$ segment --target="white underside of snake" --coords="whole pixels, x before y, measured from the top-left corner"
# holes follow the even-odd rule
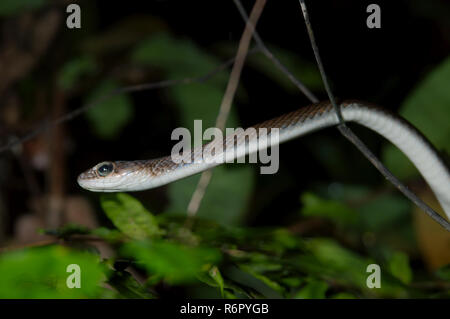
[[[233,136],[227,136],[221,141],[214,141],[194,149],[188,157],[191,158],[217,143],[221,143],[223,147],[223,153],[215,153],[212,160],[205,159],[188,163],[175,163],[170,155],[163,158],[148,160],[103,162],[79,175],[78,182],[80,186],[91,191],[104,192],[136,191],[154,188],[206,170],[224,162],[223,158],[240,158],[250,153],[258,152],[261,147],[267,148],[274,143],[280,143],[323,128],[337,125],[339,121],[335,112],[329,101],[308,106],[254,126],[252,128],[278,128],[279,135],[278,142],[268,138],[270,144],[261,146],[258,134],[251,134],[247,140],[242,136],[245,132],[237,133]],[[378,107],[367,103],[356,101],[346,101],[340,104],[343,118],[346,122],[355,122],[368,128],[382,135],[402,151],[416,167],[431,188],[450,220],[450,171],[435,149],[421,133],[405,120]]]

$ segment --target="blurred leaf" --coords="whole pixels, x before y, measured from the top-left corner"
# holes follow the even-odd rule
[[[193,77],[205,75],[211,71],[219,65],[218,61],[210,55],[203,52],[195,46],[192,40],[176,38],[166,33],[159,33],[142,42],[133,51],[131,57],[132,62],[161,68],[167,72],[169,78],[176,78]],[[214,84],[219,81],[225,86],[226,80],[224,73],[215,76],[212,80]]]
[[[347,278],[358,284],[360,286],[365,286],[366,280],[366,266],[371,263],[364,258],[342,247],[335,241],[328,239],[321,239],[317,238],[308,242],[308,246],[312,253],[322,262],[329,265],[330,269],[334,269],[338,271],[344,271]]]
[[[253,186],[253,170],[248,166],[228,168],[223,165],[214,169],[212,178],[196,216],[214,220],[219,223],[228,225],[237,224],[241,222],[243,218],[243,213]],[[165,212],[172,213],[185,214],[188,205],[200,177],[198,174],[177,181],[171,184],[168,191],[168,195],[170,199],[170,205]]]
[[[389,257],[388,261],[389,269],[392,275],[398,279],[405,284],[411,283],[412,278],[412,272],[411,268],[409,264],[409,259],[407,255],[401,252],[395,252]]]
[[[120,231],[132,238],[137,239],[142,239],[156,237],[162,233],[158,226],[156,219],[139,201],[130,195],[123,193],[116,193],[112,194],[102,194],[101,199],[101,205],[107,216]]]
[[[124,126],[128,124],[132,118],[134,112],[131,100],[126,94],[119,94],[100,101],[99,99],[118,89],[118,85],[112,81],[104,81],[100,86],[95,89],[88,99],[88,103],[93,103],[94,101],[98,101],[94,106],[88,109],[86,115],[94,131],[100,138],[111,139],[115,137],[120,133]]]
[[[223,284],[223,298],[229,299],[233,299],[241,297],[242,298],[244,297],[249,298],[250,296],[245,290],[238,285],[229,280],[224,280],[222,276]],[[206,284],[212,287],[221,289],[221,285],[220,281],[215,280],[219,278],[213,279],[209,273],[202,272],[197,275],[197,279]]]
[[[222,297],[223,299],[225,295],[224,292],[225,282],[217,266],[213,266],[206,272],[202,272],[197,275],[197,278],[201,281],[212,287],[220,288],[219,289]]]
[[[150,274],[159,276],[171,284],[177,284],[195,281],[197,275],[201,272],[204,265],[219,262],[221,257],[219,252],[215,249],[200,247],[190,247],[172,243],[155,241],[153,242],[133,242],[123,245],[122,252],[126,255],[135,258]]]
[[[314,63],[304,60],[297,54],[276,46],[268,45],[268,48],[279,61],[298,79],[310,90],[323,90],[323,86],[319,71]],[[249,55],[246,63],[261,72],[287,90],[294,92],[298,92],[297,87],[292,83],[290,79],[275,66],[271,60],[261,53]],[[218,48],[222,51],[231,56],[235,54],[236,47],[228,44],[223,44]]]
[[[193,84],[182,86],[175,86],[171,88],[171,97],[179,107],[182,123],[181,121],[182,126],[187,128],[191,133],[192,140],[194,138],[194,120],[202,120],[202,134],[207,128],[215,126],[216,119],[222,99],[223,93],[223,89],[210,84],[196,83],[191,83]],[[232,109],[228,118],[226,127],[237,127],[237,120],[235,111]]]
[[[269,277],[258,271],[258,268],[254,268],[252,264],[242,264],[238,266],[241,269],[259,280],[272,289],[281,294],[285,293],[284,292],[284,288],[281,285],[269,278]]]
[[[141,12],[138,14],[126,15],[122,15],[121,18],[107,28],[103,28],[100,33],[90,33],[90,36],[82,39],[81,46],[81,50],[97,56],[110,56],[127,49],[131,46],[135,45],[137,42],[147,38],[152,34],[156,32],[160,32],[161,29],[167,29],[166,22],[149,12]]]
[[[410,94],[402,105],[399,113],[413,124],[437,147],[442,148],[449,153],[450,151],[450,125],[447,124],[450,117],[450,92],[448,83],[450,83],[450,56],[433,70],[426,77]],[[405,155],[392,145],[388,145],[384,148],[383,155],[383,159],[389,169],[396,175],[401,178],[410,178],[418,175],[418,171],[414,167],[412,163],[407,159]]]
[[[208,272],[209,276],[216,282],[220,290],[222,298],[223,296],[224,298],[224,280],[217,266],[212,266]]]
[[[437,277],[443,280],[448,281],[450,282],[450,264],[447,265],[442,267],[438,269],[435,273]]]
[[[294,298],[307,299],[321,299],[325,298],[325,294],[328,289],[328,285],[323,281],[312,279],[297,293],[295,294]]]
[[[45,0],[3,0],[1,1],[0,2],[0,16],[6,16],[31,10],[36,9],[44,5],[47,1]]]
[[[381,296],[401,297],[405,297],[406,291],[404,287],[394,280],[382,272],[382,283],[381,288],[375,290],[367,288],[366,280],[369,275],[366,271],[368,265],[374,262],[370,259],[359,255],[350,250],[343,247],[333,240],[322,238],[318,238],[309,241],[308,246],[310,251],[317,260],[306,258],[300,265],[305,271],[311,274],[315,274],[321,277],[326,277],[341,283],[351,284],[364,291],[370,291]]]
[[[97,257],[89,253],[74,251],[61,246],[53,246],[29,249],[4,254],[0,256],[0,272],[2,276],[0,288],[0,298],[18,298],[22,299],[35,298],[94,298],[99,297],[103,290],[100,286],[104,278],[105,269],[101,266]],[[67,266],[73,264],[77,264],[81,270],[80,288],[68,288],[66,281],[73,272],[67,272]]]
[[[117,241],[123,239],[124,235],[124,234],[119,231],[115,229],[109,229],[105,227],[100,227],[91,231],[92,234],[100,237],[108,241]]]
[[[303,215],[307,216],[322,217],[329,219],[342,225],[355,224],[358,219],[358,216],[356,212],[348,207],[344,204],[338,201],[324,199],[312,193],[307,192],[301,195],[301,199],[303,206],[301,211]]]
[[[59,86],[65,90],[68,90],[72,88],[79,82],[81,77],[85,75],[92,74],[96,69],[96,65],[95,61],[92,57],[88,56],[81,56],[67,62],[62,68],[59,74],[58,81]]]
[[[396,227],[401,222],[405,220],[410,221],[410,213],[411,203],[405,198],[396,194],[384,194],[376,197],[374,200],[368,201],[358,208],[364,229],[378,232],[379,231],[385,231],[390,228]]]

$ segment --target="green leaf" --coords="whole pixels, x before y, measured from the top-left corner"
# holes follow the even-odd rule
[[[301,199],[303,206],[301,211],[303,215],[308,216],[323,217],[339,223],[342,225],[355,224],[358,219],[358,214],[353,210],[348,207],[344,204],[338,201],[332,200],[327,200],[320,197],[312,193],[307,192],[301,195]]]
[[[27,249],[4,254],[0,256],[0,272],[2,276],[0,287],[0,298],[19,298],[23,299],[34,298],[97,298],[101,296],[103,289],[100,285],[105,278],[106,269],[100,264],[98,258],[94,255],[88,253],[71,250],[61,246],[52,246],[37,248]],[[67,267],[73,264],[80,266],[80,288],[69,288],[66,283],[68,279],[74,272],[67,272]]]
[[[88,56],[81,56],[83,57],[78,57],[66,63],[62,68],[59,74],[58,81],[59,86],[65,90],[68,90],[74,87],[80,80],[83,76],[91,74],[96,70],[96,65],[95,61],[92,57]]]
[[[259,269],[255,269],[252,264],[242,264],[238,266],[241,269],[259,280],[272,289],[276,291],[281,294],[285,293],[284,292],[284,289],[280,284],[275,281],[271,279],[266,275],[257,271]]]
[[[131,54],[131,61],[139,64],[157,67],[167,71],[169,78],[174,78],[193,77],[205,75],[219,65],[219,62],[209,54],[203,52],[194,45],[192,41],[185,39],[181,39],[173,37],[167,33],[158,33],[138,44]],[[224,84],[226,83],[226,77],[224,72],[212,78],[213,82],[219,81]]]
[[[407,199],[397,194],[384,194],[379,196],[375,199],[367,202],[358,209],[362,223],[362,227],[366,230],[378,232],[397,227],[400,221],[408,220],[411,204]]]
[[[241,223],[243,219],[243,213],[253,186],[254,173],[251,167],[246,166],[229,168],[222,165],[215,168],[209,185],[196,216],[213,220],[224,225],[235,225]],[[200,174],[179,180],[170,184],[168,191],[170,202],[170,206],[166,209],[166,213],[184,214],[200,177]]]
[[[224,280],[217,266],[214,266],[210,268],[208,272],[209,276],[216,282],[220,290],[222,298],[224,297]]]
[[[150,274],[159,276],[170,284],[175,284],[186,283],[195,281],[196,277],[203,269],[204,265],[216,263],[220,261],[221,257],[220,253],[216,249],[201,247],[192,247],[184,246],[174,243],[158,241],[152,242],[133,242],[126,244],[122,247],[122,253],[128,256],[134,257]]]
[[[402,105],[399,113],[408,120],[415,126],[438,148],[442,148],[448,153],[450,153],[450,127],[447,122],[450,117],[450,92],[448,83],[450,83],[450,57],[447,57],[444,61],[428,74],[424,80],[411,92]],[[384,148],[383,155],[383,159],[387,166],[394,174],[403,179],[413,177],[418,175],[418,171],[402,152],[392,145],[388,145]]]
[[[44,5],[47,1],[45,0],[4,0],[0,1],[0,16],[7,16],[27,11],[31,10],[36,9]]]
[[[395,252],[388,258],[388,263],[389,269],[391,274],[405,284],[409,284],[412,280],[412,270],[409,264],[409,258],[405,253],[401,252]]]
[[[87,117],[95,134],[104,139],[112,139],[117,136],[130,121],[132,119],[134,111],[129,96],[125,94],[117,94],[106,99],[102,99],[111,93],[119,87],[114,81],[105,81],[97,87],[88,99],[88,103],[96,102],[93,107],[89,108],[86,114]]]
[[[349,284],[363,290],[368,291],[372,294],[376,294],[382,296],[387,296],[403,298],[406,296],[406,291],[402,284],[401,286],[397,280],[393,280],[387,276],[382,276],[382,283],[381,288],[374,290],[367,287],[366,282],[367,278],[370,274],[366,271],[368,265],[374,263],[371,259],[363,257],[352,251],[343,247],[334,240],[322,238],[318,238],[308,241],[308,250],[313,254],[313,258],[310,256],[300,256],[299,265],[301,269],[311,275],[320,276],[320,278],[325,278],[345,284]],[[384,270],[382,269],[382,275]]]
[[[322,281],[315,279],[310,279],[309,281],[299,292],[295,294],[294,298],[305,299],[323,299],[325,298],[325,294],[328,289],[328,285],[323,281]]]
[[[450,264],[443,266],[438,269],[435,273],[437,277],[443,280],[448,281],[450,282]]]
[[[101,206],[108,217],[119,230],[130,237],[136,239],[142,239],[156,237],[161,235],[162,231],[159,229],[156,218],[136,199],[130,195],[123,193],[115,193],[113,194],[102,194],[101,199]]]
[[[136,281],[136,280],[131,274],[126,271],[117,271],[112,274],[113,275],[109,278],[108,283],[116,289],[123,297],[136,299],[137,298],[149,299],[153,299],[154,297],[146,288]]]

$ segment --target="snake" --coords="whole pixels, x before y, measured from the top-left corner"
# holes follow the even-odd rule
[[[340,121],[331,102],[327,101],[313,104],[275,118],[225,136],[221,139],[214,139],[208,143],[194,147],[180,156],[176,161],[172,155],[154,159],[126,161],[105,161],[98,164],[79,175],[77,181],[82,188],[96,192],[119,192],[140,191],[155,188],[204,171],[234,159],[238,159],[284,142],[324,128],[338,125]],[[415,166],[432,190],[447,216],[450,220],[450,170],[446,163],[437,150],[423,134],[409,122],[400,116],[374,104],[355,100],[344,100],[339,106],[343,121],[348,122],[354,122],[378,133],[400,149]],[[259,133],[262,128],[269,132],[265,135]],[[268,139],[276,132],[277,138]],[[198,155],[205,153],[209,155],[203,157]],[[261,144],[263,137],[266,142]]]

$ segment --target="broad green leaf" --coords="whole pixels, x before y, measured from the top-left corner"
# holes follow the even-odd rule
[[[450,115],[450,92],[449,88],[450,78],[450,57],[447,57],[444,61],[428,74],[424,80],[411,92],[402,105],[400,109],[400,114],[408,120],[422,132],[437,148],[450,153],[450,127],[449,123]],[[383,152],[383,159],[389,169],[400,178],[410,178],[418,175],[418,171],[408,159],[396,148],[392,145],[387,145]]]
[[[101,296],[103,288],[100,286],[105,278],[106,269],[100,264],[97,256],[88,253],[71,250],[61,246],[53,246],[49,247],[27,249],[3,254],[0,257],[0,272],[2,276],[0,287],[0,298],[18,298],[22,299],[35,298],[97,298]],[[67,267],[73,264],[80,266],[80,288],[69,288],[67,284],[68,277],[75,272],[67,272]]]
[[[93,58],[89,56],[81,56],[67,62],[62,68],[59,74],[58,81],[59,86],[65,90],[68,90],[74,87],[80,80],[83,76],[91,74],[96,70],[96,64]]]
[[[323,217],[339,223],[342,225],[355,224],[358,219],[358,216],[356,212],[348,207],[344,204],[338,201],[324,199],[312,193],[306,192],[301,197],[301,199],[303,206],[301,211],[303,215],[308,216]]]
[[[391,274],[405,284],[411,283],[412,278],[412,271],[409,262],[409,258],[405,253],[399,252],[395,252],[389,257],[388,262],[389,269]]]
[[[47,1],[45,0],[3,0],[1,1],[0,2],[0,16],[6,16],[31,10],[36,9],[43,6]]]
[[[219,262],[221,257],[220,253],[216,249],[201,247],[192,247],[184,246],[174,243],[158,241],[152,242],[134,242],[128,243],[123,246],[122,251],[125,255],[135,258],[139,264],[148,271],[150,275],[155,275],[159,276],[170,284],[180,284],[194,281],[205,265]]]
[[[103,194],[101,197],[101,206],[108,217],[119,230],[130,237],[136,239],[142,239],[156,237],[162,233],[158,226],[156,218],[136,199],[130,195],[123,193],[116,193],[112,194]]]
[[[95,134],[104,139],[111,139],[117,136],[130,121],[132,119],[134,112],[132,102],[128,95],[124,94],[120,94],[109,97],[105,100],[104,97],[107,96],[119,87],[117,84],[112,81],[105,81],[97,87],[88,99],[88,103],[96,103],[92,107],[88,109],[86,115]]]
[[[328,289],[328,284],[327,286],[326,282],[315,279],[311,279],[299,292],[294,295],[294,298],[305,299],[323,299],[325,298],[325,294]]]
[[[213,220],[221,224],[229,225],[238,224],[243,221],[243,213],[253,185],[254,174],[252,168],[247,166],[235,167],[226,167],[223,165],[215,168],[209,185],[196,216]],[[192,195],[198,183],[200,175],[199,174],[182,179],[172,183],[168,189],[168,193],[170,200],[170,205],[165,211],[169,213],[185,214],[187,208]]]

